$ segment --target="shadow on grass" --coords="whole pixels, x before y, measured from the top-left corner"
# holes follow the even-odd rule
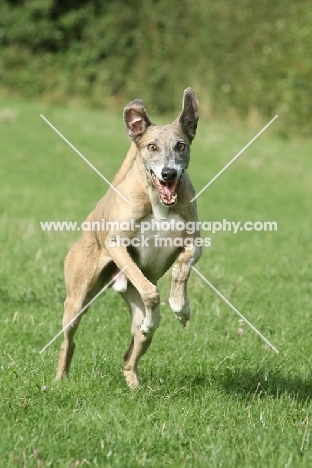
[[[304,378],[298,375],[283,375],[281,370],[273,370],[245,368],[234,368],[230,367],[221,371],[207,368],[207,373],[193,371],[179,376],[172,376],[172,380],[175,382],[176,394],[180,396],[185,395],[189,393],[202,395],[203,392],[208,392],[218,389],[227,394],[240,397],[246,400],[264,398],[282,398],[289,397],[294,399],[298,402],[309,402],[312,398],[312,378]],[[171,379],[169,372],[166,379],[168,385]]]
[[[221,385],[224,391],[231,394],[240,395],[246,398],[258,398],[264,397],[279,398],[289,396],[300,402],[309,401],[312,397],[312,378],[304,378],[294,375],[290,376],[284,375],[280,372],[260,369],[259,370],[251,369],[234,369],[230,368],[225,370],[222,374],[215,374],[212,379]]]

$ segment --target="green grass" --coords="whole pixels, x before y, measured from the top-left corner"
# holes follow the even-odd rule
[[[246,326],[242,335],[237,334],[238,317],[194,272],[188,285],[193,315],[189,327],[183,331],[167,305],[170,278],[167,274],[161,282],[163,320],[148,354],[141,361],[142,386],[135,392],[127,388],[121,371],[123,354],[130,340],[129,319],[123,303],[111,290],[96,301],[83,321],[77,334],[77,348],[69,381],[60,383],[54,382],[60,338],[41,356],[38,351],[61,329],[64,296],[63,261],[69,248],[78,237],[76,232],[41,232],[39,222],[46,220],[64,220],[83,221],[108,187],[48,126],[38,115],[42,112],[110,180],[122,162],[129,143],[122,123],[122,111],[117,115],[77,108],[69,109],[5,98],[0,99],[1,177],[0,206],[0,237],[2,249],[0,272],[1,307],[0,330],[1,344],[0,467],[70,467],[74,466],[115,467],[306,467],[312,465],[312,453],[310,440],[312,383],[311,374],[311,198],[312,141],[295,139],[280,136],[272,125],[198,200],[200,219],[241,221],[276,220],[278,232],[204,233],[213,240],[211,247],[205,249],[198,268],[281,352],[277,355]],[[190,173],[198,192],[260,129],[201,121],[193,147]]]

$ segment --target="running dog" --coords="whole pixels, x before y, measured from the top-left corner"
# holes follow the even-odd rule
[[[189,202],[196,194],[186,170],[190,160],[190,146],[195,136],[199,114],[199,105],[196,95],[190,87],[184,91],[182,112],[172,124],[154,125],[147,114],[142,100],[135,100],[129,103],[123,111],[127,132],[132,141],[129,151],[120,169],[107,192],[87,218],[87,222],[92,226],[104,220],[111,227],[106,230],[93,229],[86,231],[70,250],[65,261],[65,278],[67,293],[64,308],[63,327],[72,322],[64,331],[64,340],[61,347],[56,378],[60,379],[68,374],[75,347],[74,336],[82,316],[79,312],[86,306],[102,288],[113,280],[113,288],[119,292],[127,304],[130,312],[132,341],[124,357],[123,372],[129,387],[139,386],[138,361],[151,344],[154,333],[160,322],[160,298],[156,283],[173,264],[169,303],[176,317],[184,326],[190,317],[190,308],[187,296],[187,283],[192,267],[201,257],[201,245],[196,241],[200,235],[196,228],[192,235],[174,227],[198,220],[196,202]],[[141,227],[148,222],[154,226],[143,240]],[[157,241],[165,236],[181,242],[168,242],[162,247]],[[170,232],[161,229],[162,221],[169,221],[171,228]]]

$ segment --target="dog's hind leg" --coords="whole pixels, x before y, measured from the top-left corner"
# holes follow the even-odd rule
[[[88,243],[82,238],[73,246],[68,255],[65,262],[65,277],[67,292],[67,297],[64,304],[64,314],[63,318],[64,338],[60,351],[56,379],[59,380],[68,375],[71,362],[75,349],[74,336],[80,322],[82,315],[87,312],[87,308],[80,314],[82,310],[102,288],[109,278],[103,278],[103,264],[107,262],[100,259],[100,252],[94,240],[94,245],[90,248],[91,239]]]
[[[139,359],[143,356],[151,344],[154,332],[147,334],[141,334],[140,327],[145,317],[145,307],[137,290],[130,284],[129,284],[126,292],[121,294],[128,305],[131,318],[131,328],[132,340],[128,349],[124,356],[124,363],[123,372],[128,385],[132,388],[136,388],[139,384],[138,363]],[[160,320],[159,308],[153,313],[158,315],[158,320]]]
[[[75,348],[75,344],[73,340],[76,331],[78,327],[79,323],[81,319],[81,314],[74,320],[75,315],[76,317],[79,313],[83,306],[83,301],[72,298],[67,298],[64,304],[63,328],[67,327],[64,331],[64,341],[62,342],[59,357],[58,367],[56,377],[57,381],[68,375],[71,362],[74,352]],[[73,321],[69,327],[68,324],[72,319]]]

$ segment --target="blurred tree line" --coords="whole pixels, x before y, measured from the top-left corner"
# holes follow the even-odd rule
[[[176,109],[180,102],[183,88],[192,85],[200,98],[205,116],[221,116],[230,112],[243,118],[255,112],[269,118],[278,113],[285,125],[307,134],[312,132],[309,121],[312,116],[312,6],[310,0],[258,0],[117,0],[2,0],[0,8],[0,86],[29,97],[43,96],[54,101],[76,98],[86,100],[89,104],[101,106],[123,105],[133,98],[142,97],[152,111],[162,113]]]

